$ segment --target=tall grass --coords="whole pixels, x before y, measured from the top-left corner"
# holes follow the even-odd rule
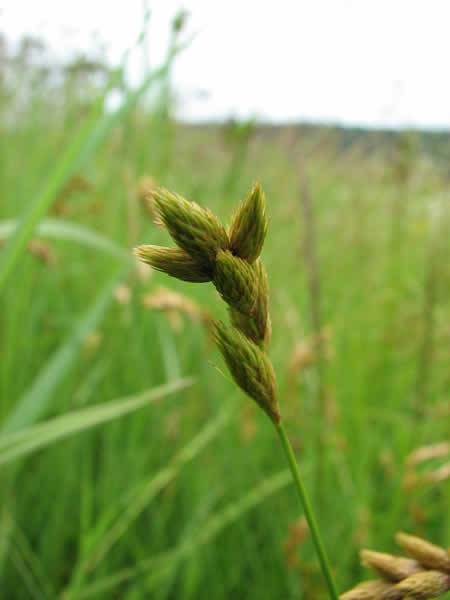
[[[447,227],[429,228],[429,211],[445,210],[449,186],[430,157],[416,156],[408,194],[408,210],[402,212],[402,253],[392,250],[393,204],[405,186],[387,175],[390,157],[381,150],[369,153],[354,147],[343,154],[334,135],[269,131],[255,130],[242,151],[226,143],[220,129],[183,127],[142,101],[144,88],[128,92],[118,113],[96,111],[84,122],[85,113],[70,99],[52,113],[49,96],[38,95],[17,121],[9,118],[18,98],[2,94],[0,237],[8,242],[0,251],[0,452],[16,450],[15,461],[4,462],[0,476],[0,576],[2,593],[8,598],[178,598],[291,598],[320,599],[321,582],[310,538],[297,541],[298,560],[290,560],[285,551],[300,515],[266,420],[242,401],[227,377],[218,377],[213,367],[219,362],[200,324],[171,311],[166,320],[142,305],[143,295],[168,282],[159,274],[137,271],[126,257],[134,236],[164,242],[164,233],[155,229],[138,194],[139,180],[145,174],[226,216],[233,201],[259,176],[265,188],[272,222],[264,254],[270,278],[274,335],[271,354],[279,377],[281,397],[288,397],[289,435],[300,454],[308,488],[316,479],[317,390],[313,363],[297,373],[292,395],[288,369],[293,342],[302,336],[310,305],[307,274],[298,253],[298,234],[304,222],[298,207],[298,160],[307,155],[309,186],[314,191],[315,245],[320,268],[321,323],[331,332],[325,373],[327,424],[322,467],[329,491],[321,496],[321,521],[340,590],[350,587],[363,575],[356,555],[361,545],[393,550],[392,534],[398,529],[414,531],[445,547],[450,542],[449,480],[403,488],[407,455],[417,446],[448,440],[449,283],[450,240]],[[188,376],[194,376],[196,384],[114,420],[90,427],[108,412],[111,399],[133,396]],[[212,290],[197,285],[191,294],[200,305],[220,317]],[[56,258],[48,263],[31,251],[29,241],[38,238]],[[138,231],[130,237],[128,200],[134,196]],[[66,185],[72,174],[90,183],[83,190]],[[145,85],[164,79],[168,63],[150,76]],[[170,126],[172,139],[162,152],[160,133]],[[422,397],[419,420],[412,411],[417,397]],[[426,393],[420,392],[421,370],[425,367]],[[196,436],[211,433],[203,445]],[[183,454],[198,443],[198,452]],[[182,293],[179,282],[169,286]]]

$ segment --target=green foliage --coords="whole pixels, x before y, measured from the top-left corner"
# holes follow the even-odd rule
[[[48,358],[42,369],[22,396],[17,402],[13,409],[12,414],[8,415],[2,428],[2,433],[11,433],[35,423],[46,411],[55,389],[67,372],[73,361],[77,358],[80,346],[87,334],[95,328],[111,302],[113,289],[117,284],[118,278],[116,274],[106,285],[92,306],[82,318],[76,321],[72,331],[68,337],[59,347],[52,356]]]

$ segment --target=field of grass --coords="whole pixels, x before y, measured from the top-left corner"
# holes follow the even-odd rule
[[[313,600],[327,597],[316,560],[278,442],[268,420],[233,384],[199,314],[185,300],[166,311],[150,307],[161,287],[181,294],[218,318],[226,314],[211,284],[186,284],[136,266],[131,249],[139,243],[170,243],[167,235],[153,223],[143,193],[154,181],[216,211],[225,221],[256,179],[266,191],[270,227],[263,255],[269,273],[273,330],[270,352],[277,374],[281,409],[309,489],[340,591],[368,576],[359,565],[358,552],[361,546],[395,552],[393,537],[398,529],[418,534],[446,547],[450,544],[448,456],[415,462],[409,456],[418,448],[450,440],[450,227],[449,184],[433,156],[394,137],[388,145],[362,139],[343,149],[337,132],[321,130],[181,126],[172,121],[164,105],[145,110],[137,95],[127,89],[122,111],[103,111],[101,98],[87,107],[65,86],[56,99],[38,86],[24,104],[20,89],[2,94],[0,149],[0,464],[0,594],[4,599],[103,598]],[[159,73],[165,82],[171,63]]]

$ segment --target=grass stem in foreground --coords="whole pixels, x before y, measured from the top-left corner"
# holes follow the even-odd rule
[[[338,600],[338,595],[328,559],[310,502],[305,489],[300,473],[297,461],[282,422],[279,422],[276,426],[284,450],[287,458],[295,485],[301,502],[320,564],[322,572],[328,588],[329,596],[332,600]]]

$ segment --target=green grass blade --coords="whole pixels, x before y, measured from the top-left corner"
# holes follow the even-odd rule
[[[28,210],[24,214],[18,227],[3,251],[0,260],[0,292],[3,287],[14,266],[24,250],[38,222],[44,217],[57,195],[71,175],[77,170],[83,167],[112,130],[130,111],[147,91],[151,84],[163,79],[169,70],[174,58],[187,44],[174,47],[170,52],[166,60],[161,67],[147,76],[139,87],[127,95],[125,99],[118,109],[105,115],[98,123],[95,117],[93,125],[90,119],[87,127],[82,128],[71,144],[70,144],[52,173],[40,192],[30,201]],[[103,98],[101,104],[105,103]]]
[[[240,499],[230,504],[222,511],[208,519],[192,538],[183,542],[180,546],[172,550],[142,561],[132,568],[122,570],[112,575],[99,580],[93,584],[86,587],[77,594],[77,600],[91,597],[101,593],[110,592],[120,585],[141,575],[147,574],[146,585],[154,584],[168,576],[172,571],[182,560],[186,560],[201,547],[213,541],[216,536],[227,527],[237,521],[246,513],[291,483],[291,478],[288,469],[283,471],[265,480]]]
[[[14,545],[11,550],[10,555],[11,561],[21,578],[23,584],[27,591],[28,596],[27,597],[33,600],[46,600],[35,579],[30,567],[16,546]]]
[[[107,403],[71,412],[65,415],[50,420],[45,423],[17,432],[4,436],[0,440],[0,465],[23,457],[36,450],[75,434],[124,416],[142,408],[168,395],[184,389],[193,383],[192,379],[185,378],[166,384],[140,394],[111,401]]]
[[[40,597],[48,599],[53,598],[55,594],[51,583],[48,578],[40,558],[33,548],[31,543],[16,522],[14,525],[14,547],[18,554],[22,557],[23,563],[27,565],[30,573],[32,574],[35,584],[34,589],[40,591]]]
[[[11,516],[10,511],[4,505],[0,518],[0,577],[4,577],[4,569],[8,559],[12,539],[14,533],[15,523]]]
[[[76,323],[67,340],[52,356],[26,392],[18,402],[16,407],[1,428],[1,433],[10,433],[32,424],[44,413],[51,400],[52,393],[64,376],[78,355],[79,348],[86,334],[96,326],[106,311],[112,299],[114,290],[118,281],[117,272],[104,287],[98,296],[94,304]]]
[[[129,251],[108,238],[86,227],[62,219],[48,218],[39,223],[35,229],[36,235],[57,240],[68,241],[74,242],[105,253],[120,259],[127,260],[131,259]],[[15,220],[0,221],[0,240],[6,240],[15,233],[19,225],[19,221]]]
[[[231,404],[225,408],[212,420],[185,446],[173,457],[171,464],[154,475],[150,480],[127,496],[126,501],[119,503],[119,508],[114,514],[110,515],[99,524],[98,531],[94,533],[92,546],[76,573],[74,579],[78,583],[84,574],[92,571],[129,529],[155,496],[171,482],[178,474],[184,465],[193,460],[207,445],[213,441],[229,422],[234,409]]]

